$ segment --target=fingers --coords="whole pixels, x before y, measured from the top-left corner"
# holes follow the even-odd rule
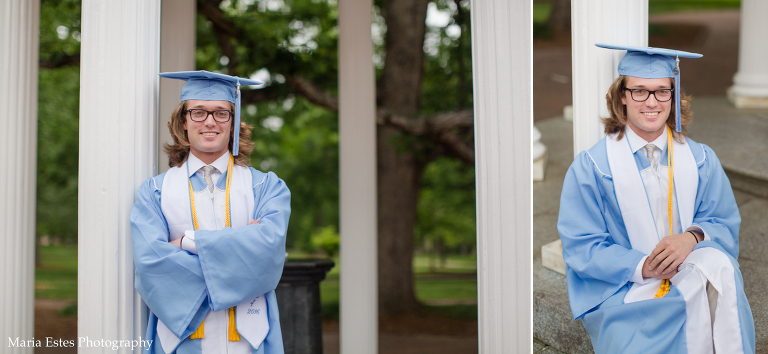
[[[665,275],[669,274],[674,271],[676,271],[680,264],[684,261],[686,257],[681,250],[677,250],[665,249],[660,255],[656,257],[657,265],[653,265],[655,275]]]
[[[662,279],[669,279],[673,277],[678,273],[677,269],[674,269],[667,274],[663,274],[656,276],[655,277],[655,278]]]
[[[260,218],[256,220],[252,220],[250,223],[249,221],[249,225],[256,224],[258,224],[260,220]]]
[[[657,265],[663,261],[667,256],[667,255],[663,253],[666,249],[666,244],[664,244],[664,240],[661,241],[651,253],[648,257],[649,263],[649,269],[647,270],[652,270],[656,269]]]

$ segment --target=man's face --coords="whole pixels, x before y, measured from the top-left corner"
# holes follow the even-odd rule
[[[650,142],[654,140],[663,133],[667,119],[671,111],[672,99],[662,102],[657,100],[655,95],[649,95],[647,100],[640,102],[634,100],[631,95],[631,91],[625,90],[622,96],[622,103],[626,106],[627,112],[628,123],[631,129],[639,136]],[[649,79],[628,76],[626,83],[627,89],[642,89],[652,91],[663,89],[672,89],[671,78]]]
[[[206,163],[211,163],[221,156],[228,150],[228,146],[232,123],[232,117],[226,122],[217,122],[211,114],[206,117],[204,121],[198,122],[192,120],[189,113],[185,113],[185,119],[184,128],[188,133],[188,137],[191,152]],[[188,100],[186,109],[200,109],[208,111],[221,110],[230,110],[231,106],[229,102],[225,101],[214,101]]]

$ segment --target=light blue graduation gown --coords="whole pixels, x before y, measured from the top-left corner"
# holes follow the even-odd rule
[[[266,294],[269,331],[260,348],[252,350],[253,354],[271,354],[284,353],[277,303],[274,291],[282,275],[285,257],[285,240],[290,214],[290,192],[284,182],[271,172],[265,173],[250,168],[253,182],[254,214],[252,220],[260,219],[260,223],[232,229],[194,231],[198,254],[194,255],[169,243],[169,228],[161,209],[162,187],[165,173],[150,179],[139,187],[130,219],[135,263],[135,287],[150,310],[146,338],[155,340],[147,350],[153,353],[163,353],[155,330],[159,317],[173,334],[182,339],[176,353],[201,353],[199,341],[188,338],[198,327],[209,310],[218,311],[240,304],[259,295]],[[191,179],[195,191],[203,190],[205,183],[197,173]],[[226,173],[217,180],[219,188],[226,188]]]
[[[663,298],[624,304],[624,297],[632,284],[630,279],[644,254],[631,246],[616,196],[604,138],[593,147],[577,156],[566,174],[561,197],[558,230],[562,240],[570,305],[574,319],[580,319],[589,333],[596,353],[686,353],[685,333],[686,305],[676,286]],[[698,185],[694,206],[693,225],[701,227],[710,237],[712,241],[702,241],[695,248],[714,247],[728,256],[735,270],[739,319],[741,324],[744,352],[754,352],[754,326],[750,308],[743,291],[743,283],[738,264],[738,233],[741,220],[729,182],[714,152],[707,146],[687,139],[698,169]],[[639,171],[650,165],[641,148],[634,156]],[[666,165],[666,147],[660,160]]]

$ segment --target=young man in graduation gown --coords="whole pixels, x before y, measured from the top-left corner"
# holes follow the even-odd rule
[[[558,223],[558,230],[562,240],[570,303],[574,319],[580,319],[590,335],[595,353],[753,353],[755,349],[754,326],[751,311],[743,290],[743,282],[737,261],[740,218],[731,187],[716,155],[709,147],[687,138],[685,127],[693,120],[686,97],[680,98],[679,57],[692,58],[702,55],[657,48],[622,47],[598,44],[602,48],[628,50],[619,65],[619,75],[606,96],[610,117],[603,120],[607,136],[588,150],[579,154],[568,171],[563,186]]]
[[[249,126],[239,120],[239,86],[260,84],[255,81],[202,71],[159,74],[163,77],[186,80],[181,95],[181,102],[171,116],[168,125],[175,144],[165,146],[171,168],[166,172],[150,179],[140,186],[131,215],[132,238],[136,268],[135,287],[150,310],[146,337],[154,340],[147,350],[153,353],[248,353],[271,354],[284,352],[277,305],[274,291],[281,277],[285,256],[285,239],[290,213],[290,193],[284,182],[271,172],[265,173],[250,167],[248,156],[253,148]]]

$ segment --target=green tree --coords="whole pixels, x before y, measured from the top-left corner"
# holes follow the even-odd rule
[[[63,240],[70,243],[76,242],[77,234],[78,150],[79,81],[80,23],[80,1],[70,0],[53,1],[43,0],[41,4],[40,19],[40,58],[38,104],[37,190],[36,213],[37,236],[45,235]]]
[[[376,53],[378,122],[377,143],[378,156],[379,296],[381,313],[388,314],[415,310],[418,306],[413,290],[412,261],[419,195],[424,171],[430,162],[441,156],[451,156],[467,163],[474,163],[472,132],[471,89],[468,3],[444,0],[388,0],[375,2]],[[227,2],[216,0],[198,0],[198,12],[206,21],[199,26],[198,63],[207,68],[225,70],[232,74],[247,76],[260,70],[268,71],[269,87],[243,95],[244,102],[256,104],[280,102],[289,97],[300,97],[333,113],[337,112],[337,10],[335,2],[288,0],[281,1]],[[449,10],[452,16],[444,27],[435,29],[424,24],[430,2],[437,9]],[[296,198],[294,204],[304,203]]]
[[[417,229],[421,239],[443,239],[450,228],[450,240],[472,238],[474,219],[474,193],[472,189],[473,135],[471,61],[468,7],[468,0],[376,0],[373,14],[376,51],[378,147],[379,269],[380,308],[383,314],[416,310],[419,306],[413,292],[412,258],[418,219],[428,220]],[[289,246],[312,249],[311,235],[321,234],[329,226],[338,227],[338,110],[337,5],[335,0],[198,0],[197,43],[196,59],[197,68],[246,77],[257,77],[268,84],[262,90],[243,90],[244,119],[258,127],[253,131],[256,147],[250,161],[258,168],[275,171],[287,182],[293,193],[293,211],[289,235]],[[60,49],[64,43],[41,40],[41,51],[60,53],[40,58],[43,66],[58,67],[79,63],[79,43],[71,42],[74,50]],[[444,19],[441,23],[428,26],[424,23],[429,9]],[[72,18],[67,26],[73,38],[79,28]],[[63,11],[55,1],[44,1],[43,5]],[[467,203],[470,207],[452,207],[453,202]],[[79,1],[67,0],[79,12]],[[67,156],[77,157],[76,149],[70,149]],[[46,177],[39,180],[40,184],[49,184]],[[420,198],[430,202],[419,204]]]

